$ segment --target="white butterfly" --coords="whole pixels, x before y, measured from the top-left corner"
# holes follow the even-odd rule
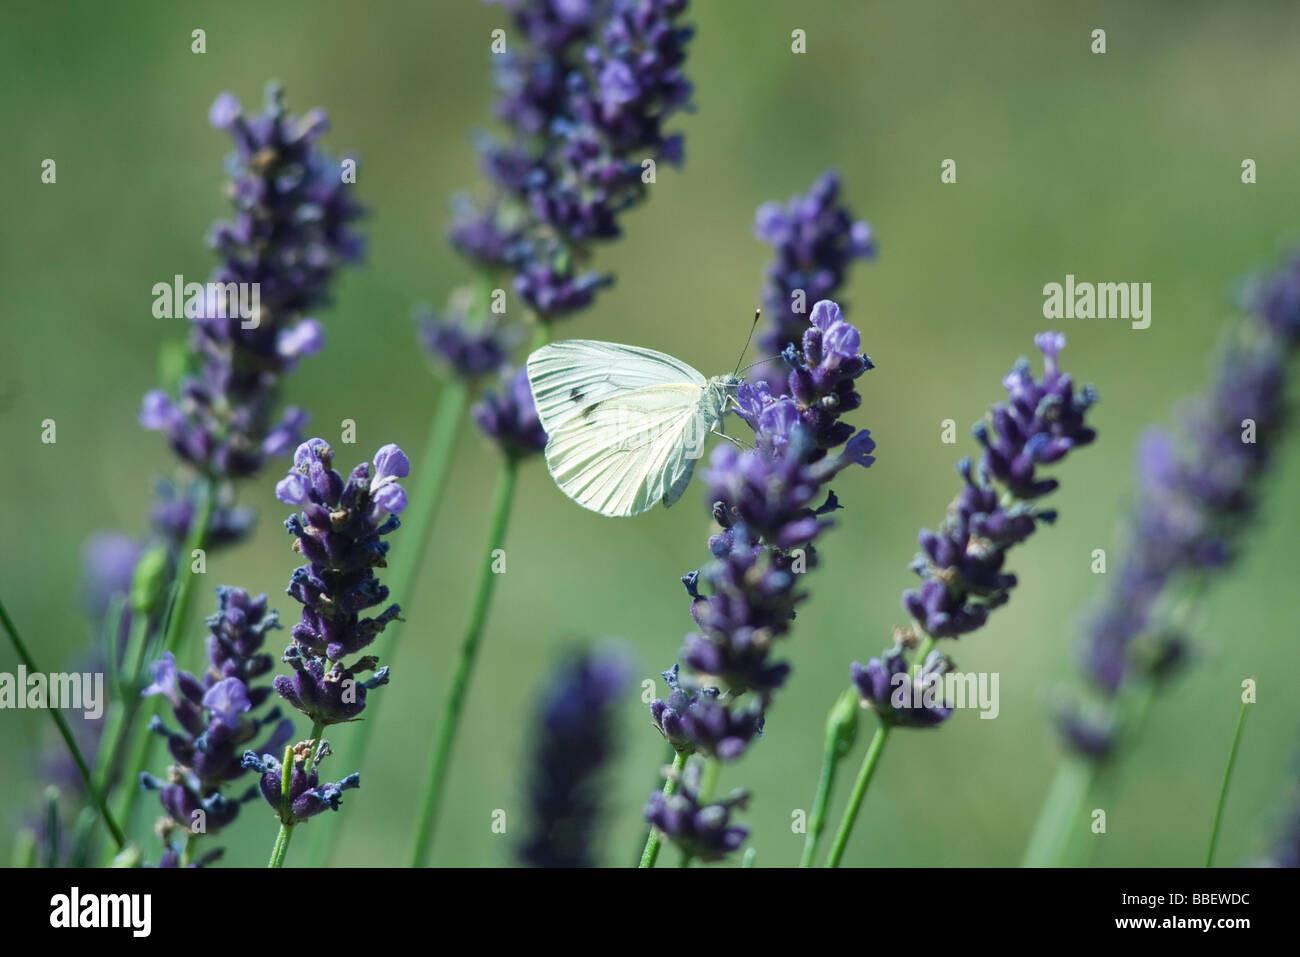
[[[680,498],[689,482],[706,436],[720,427],[728,403],[728,392],[741,384],[738,375],[726,375],[707,379],[694,368],[671,356],[650,349],[592,340],[566,340],[543,346],[528,356],[527,373],[540,421],[548,436],[545,454],[549,471],[562,491],[582,506],[610,517],[640,514],[660,502],[669,507]]]

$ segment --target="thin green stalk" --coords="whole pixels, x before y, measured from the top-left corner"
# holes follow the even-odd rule
[[[663,767],[671,764],[676,760],[677,752],[670,742],[666,742],[666,750],[664,758],[656,772],[654,783],[652,790],[660,790],[665,779]],[[638,846],[636,861],[638,867],[641,860],[644,847],[654,830],[653,825],[646,827],[646,836]]]
[[[867,789],[878,765],[892,726],[882,723],[875,732],[860,770],[843,817],[828,856],[826,867],[831,868],[838,867]]]
[[[1076,826],[1084,812],[1088,799],[1100,785],[1114,781],[1116,769],[1122,758],[1122,753],[1105,762],[1070,754],[1061,761],[1021,859],[1020,867],[1088,866],[1100,842],[1093,841],[1078,849],[1082,833]],[[1158,682],[1148,680],[1129,690],[1125,697],[1112,704],[1108,711],[1107,724],[1122,727],[1126,750],[1131,749],[1144,727],[1158,689]]]
[[[22,868],[31,868],[37,866],[37,843],[35,833],[29,828],[22,828],[17,833],[12,850],[11,867],[15,869]]]
[[[720,771],[721,762],[716,758],[704,758],[704,768],[699,788],[698,799],[702,805],[710,801],[715,791]]]
[[[1240,741],[1250,703],[1243,700],[1232,743],[1219,797],[1214,816],[1205,866],[1208,868],[1212,867],[1223,813]]]
[[[214,505],[214,489],[211,479],[200,477],[195,484],[198,501],[192,525],[182,553],[177,556],[178,581],[175,601],[165,635],[164,649],[175,654],[179,647],[187,626],[188,612],[193,591],[194,573],[185,572],[192,562],[193,551],[205,548]]]
[[[639,864],[639,868],[654,868],[660,851],[662,840],[660,831],[656,828],[652,827],[646,841]],[[666,797],[670,797],[676,792],[681,772],[685,764],[685,755],[677,752],[672,766],[672,770],[667,777],[661,793]]]
[[[1095,761],[1071,755],[1060,762],[1022,858],[1020,867],[1051,867],[1063,857],[1071,836],[1074,822],[1078,820],[1092,787],[1096,772]]]
[[[268,868],[278,868],[283,867],[295,825],[292,821],[292,804],[291,785],[295,754],[293,745],[286,745],[282,765],[280,819],[281,825],[274,844]],[[324,725],[321,721],[315,721],[310,734],[310,746],[304,762],[304,770],[307,775],[311,775],[321,744]]]
[[[183,551],[177,555],[177,579],[175,583],[174,600],[171,606],[164,635],[163,650],[177,653],[186,627],[195,574],[189,570],[194,550],[205,548],[214,505],[215,494],[212,481],[204,476],[195,481],[196,509]],[[141,774],[149,766],[155,738],[148,726],[161,707],[159,698],[155,697],[139,709],[140,725],[134,730],[137,736],[124,784],[122,801],[119,812],[122,819],[130,828],[141,788],[137,785]]]
[[[93,807],[82,807],[77,819],[72,835],[66,866],[70,868],[83,868],[88,866],[89,858],[97,819],[97,815]]]
[[[469,396],[468,386],[459,379],[451,378],[446,383],[440,396],[437,411],[431,419],[430,428],[419,470],[414,473],[417,481],[403,516],[403,544],[411,547],[392,562],[393,572],[389,590],[401,606],[403,616],[390,624],[385,633],[388,640],[384,662],[391,668],[395,659],[399,638],[417,593],[416,583],[427,553],[456,442],[464,419]],[[343,753],[343,763],[350,768],[360,768],[368,751],[368,740],[375,725],[376,710],[386,696],[378,695],[367,699],[367,720],[357,723]],[[315,831],[310,840],[307,861],[310,867],[322,866],[336,845],[337,827]]]
[[[291,786],[294,763],[294,750],[292,745],[285,745],[282,764],[281,797],[279,816],[281,822],[267,868],[282,868],[286,856],[294,827],[291,816]]]
[[[807,831],[804,848],[799,866],[804,868],[811,867],[814,863],[817,844],[824,827],[826,812],[832,791],[836,771],[840,757],[834,736],[828,735],[822,764],[817,792],[812,810],[807,823]]]
[[[51,717],[70,752],[93,804],[97,808],[118,848],[123,848],[126,842],[124,833],[111,813],[101,791],[96,785],[90,769],[73,736],[71,729],[58,708],[46,708],[46,713]],[[30,673],[42,673],[35,663],[2,601],[0,601],[0,618],[20,660]]]
[[[135,671],[118,670],[112,686],[115,697],[109,703],[105,728],[101,737],[94,767],[94,775],[97,787],[106,796],[112,782],[113,771],[117,768],[121,750],[135,710],[138,669],[137,665]],[[142,616],[133,618],[131,634],[128,643],[128,651],[138,642],[143,645],[142,633],[147,630],[147,625]],[[117,644],[115,635],[111,644]]]
[[[494,570],[494,551],[503,546],[517,479],[518,462],[508,458],[498,480],[487,544],[469,620],[450,689],[439,720],[436,744],[424,789],[419,821],[411,861],[413,867],[423,866],[431,852],[446,781],[446,775],[476,658],[484,631],[498,574]]]
[[[818,842],[824,829],[826,813],[833,790],[838,765],[851,748],[856,737],[859,697],[855,689],[849,688],[844,692],[831,708],[827,719],[824,755],[817,791],[812,809],[807,822],[807,832],[800,867],[813,867]]]
[[[858,813],[891,731],[892,725],[881,723],[873,737],[860,770],[825,866],[829,868],[837,867],[843,854]],[[915,653],[912,662],[912,675],[919,674],[927,656],[936,644],[936,639],[927,634]],[[917,633],[925,634],[918,624]]]
[[[58,852],[61,832],[59,808],[58,804],[60,793],[57,787],[50,786],[45,789],[46,812],[45,863],[46,868],[57,868],[60,864]]]

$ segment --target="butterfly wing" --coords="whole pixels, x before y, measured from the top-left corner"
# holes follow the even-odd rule
[[[661,502],[669,506],[681,496],[690,479],[704,436],[713,426],[701,404],[701,388],[693,384],[653,385],[616,394],[593,404],[550,431],[545,453],[550,473],[562,491],[584,507],[608,516],[623,517],[639,514]]]
[[[706,381],[703,375],[687,364],[669,355],[649,349],[592,340],[566,340],[544,346],[533,352],[527,360],[527,372],[535,403],[543,429],[549,434],[596,404],[619,394],[656,386],[689,385],[698,391],[704,388]]]

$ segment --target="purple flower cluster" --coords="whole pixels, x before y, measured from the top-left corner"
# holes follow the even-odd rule
[[[719,702],[720,689],[683,686],[679,680],[679,665],[674,664],[673,668],[661,674],[671,691],[668,699],[652,701],[650,710],[653,721],[665,738],[679,751],[692,751],[726,760],[738,757],[755,737],[761,736],[764,718],[761,710],[731,710]]]
[[[244,590],[222,586],[217,589],[218,611],[206,620],[210,633],[207,644],[209,668],[199,677],[178,669],[171,651],[151,666],[152,682],[141,694],[163,696],[169,702],[179,730],[170,729],[155,715],[149,729],[166,738],[169,752],[174,762],[163,779],[144,772],[140,783],[147,789],[159,791],[160,800],[168,819],[167,829],[194,834],[214,834],[235,820],[240,805],[256,793],[252,790],[234,799],[221,790],[245,773],[242,758],[246,745],[268,725],[274,725],[262,748],[276,750],[292,735],[292,722],[281,718],[279,709],[274,707],[255,717],[272,692],[270,686],[254,684],[274,667],[272,657],[262,650],[267,632],[280,627],[276,612],[268,609],[265,594],[253,599]],[[176,863],[176,855],[170,852],[161,863]]]
[[[525,367],[503,372],[499,390],[487,392],[471,411],[472,417],[484,434],[494,441],[508,458],[519,460],[536,454],[545,448],[547,436],[542,427],[536,409]]]
[[[515,291],[542,319],[554,320],[586,307],[609,278],[581,269],[592,242],[619,236],[618,217],[646,196],[648,161],[681,163],[682,137],[665,132],[664,125],[673,114],[688,106],[692,88],[681,72],[691,29],[678,24],[687,0],[509,0],[506,4],[517,32],[498,61],[498,114],[510,130],[505,140],[485,139],[482,148],[484,172],[495,193],[481,208],[461,199],[451,234],[453,245],[475,264],[487,270],[508,269],[515,275]]]
[[[851,664],[851,679],[863,703],[899,725],[909,727],[934,727],[950,717],[952,709],[943,703],[942,676],[952,669],[952,661],[935,650],[929,652],[915,675],[909,675],[911,668],[905,653],[905,644],[899,643],[878,658],[872,657],[865,667],[856,662]],[[908,695],[896,697],[902,685],[911,682]]]
[[[1034,337],[1044,359],[1044,376],[1036,381],[1027,360],[1021,358],[1003,380],[1008,400],[994,405],[986,419],[972,430],[984,451],[977,468],[966,458],[957,467],[965,483],[937,532],[923,528],[917,539],[922,550],[911,565],[922,581],[921,588],[904,591],[901,604],[915,622],[915,629],[898,629],[893,648],[864,666],[854,661],[850,673],[865,705],[874,708],[883,720],[900,726],[933,727],[949,715],[942,701],[932,704],[922,701],[918,714],[915,694],[900,708],[889,691],[910,669],[904,652],[916,646],[919,632],[929,639],[955,638],[983,627],[991,610],[1007,602],[1017,577],[1003,570],[1007,551],[1028,538],[1041,522],[1054,522],[1056,511],[1039,507],[1035,500],[1057,488],[1057,480],[1040,475],[1038,466],[1060,462],[1071,450],[1092,443],[1097,435],[1084,419],[1097,398],[1091,385],[1076,391],[1071,376],[1061,371],[1058,357],[1066,342],[1063,334],[1047,332]],[[928,652],[913,682],[936,683],[952,665],[947,659]]]
[[[532,833],[519,852],[524,863],[538,867],[590,867],[595,865],[593,842],[601,806],[600,773],[612,759],[616,744],[614,725],[618,701],[627,688],[629,675],[626,663],[618,656],[583,651],[556,670],[538,707],[532,752],[533,769],[529,789]]]
[[[759,338],[760,348],[766,355],[779,355],[806,334],[808,304],[835,297],[845,280],[850,265],[857,259],[871,259],[875,253],[874,238],[869,224],[854,220],[852,213],[840,203],[840,179],[834,171],[827,171],[814,183],[807,194],[791,198],[788,203],[770,202],[758,208],[754,233],[774,248],[775,258],[768,266],[761,304],[768,324]],[[762,376],[778,389],[782,375],[779,364],[766,367]]]
[[[922,588],[904,592],[903,605],[925,634],[935,638],[958,637],[982,627],[990,610],[1004,603],[1017,578],[1002,570],[1007,550],[1029,537],[1040,522],[1054,522],[1056,511],[1038,508],[1033,501],[1057,488],[1057,479],[1039,476],[1038,466],[1060,461],[1074,448],[1092,443],[1097,433],[1085,424],[1085,414],[1097,399],[1091,386],[1075,392],[1071,376],[1060,371],[1058,357],[1066,339],[1059,333],[1042,333],[1034,339],[1044,358],[1043,380],[1035,381],[1027,360],[1019,360],[1003,382],[1009,399],[992,407],[988,423],[978,423],[973,431],[984,452],[977,469],[966,459],[958,467],[966,485],[954,501],[938,533],[923,529],[918,538],[922,550],[912,567],[922,579]]]
[[[406,493],[398,481],[409,474],[409,460],[397,445],[386,445],[376,453],[373,466],[366,462],[356,467],[346,481],[331,467],[333,452],[321,438],[305,441],[295,452],[293,469],[276,486],[277,497],[286,504],[301,506],[301,512],[290,516],[284,524],[296,539],[294,547],[308,562],[294,570],[287,592],[304,606],[300,620],[291,630],[293,640],[283,657],[294,673],[274,679],[275,691],[320,727],[354,719],[364,710],[367,691],[388,681],[388,668],[375,669],[378,658],[365,655],[346,665],[343,659],[365,649],[400,612],[398,604],[389,605],[375,617],[360,617],[366,610],[386,603],[389,590],[376,579],[373,569],[385,566],[388,543],[381,539],[399,526],[397,515],[406,507]],[[356,676],[369,672],[373,675],[361,681]]]
[[[858,353],[859,335],[832,301],[816,303],[799,351],[787,350],[789,394],[774,395],[765,384],[740,386],[737,414],[753,428],[755,447],[742,452],[729,444],[717,446],[705,471],[719,531],[708,541],[713,561],[682,579],[692,600],[691,613],[701,631],[687,636],[680,660],[699,677],[681,680],[676,669],[665,673],[673,694],[651,706],[655,723],[679,751],[735,758],[760,731],[770,695],[786,680],[789,664],[771,659],[774,642],[788,633],[798,603],[806,596],[798,587],[799,576],[817,565],[814,540],[833,523],[827,516],[840,505],[826,483],[849,465],[871,466],[874,443],[867,429],[857,431],[838,416],[861,405],[853,382],[872,366],[868,358]],[[747,692],[754,693],[747,706],[735,700]]]
[[[666,795],[656,790],[645,807],[645,820],[665,834],[688,856],[704,862],[717,861],[739,848],[749,835],[746,828],[731,823],[731,811],[736,808],[744,808],[748,800],[747,792],[736,791],[721,801],[707,802],[701,796],[702,765],[694,762],[684,766],[678,774],[678,787],[672,795]]]
[[[286,112],[278,84],[268,85],[266,108],[260,115],[246,116],[232,94],[222,94],[209,111],[212,125],[229,133],[237,149],[231,160],[233,219],[217,223],[210,239],[221,260],[207,288],[213,292],[189,319],[195,370],[183,380],[177,400],[158,389],[146,395],[140,416],[143,426],[163,432],[177,455],[205,475],[227,478],[247,477],[257,472],[267,457],[284,454],[296,444],[307,415],[293,407],[274,420],[279,380],[301,358],[317,351],[323,342],[322,327],[305,313],[324,302],[328,285],[341,264],[359,260],[363,243],[350,229],[360,211],[350,198],[340,165],[316,145],[329,123],[319,109],[297,119]],[[257,302],[247,315],[240,315],[239,305]]]
[[[512,340],[509,329],[492,320],[475,327],[465,316],[457,313],[438,317],[427,311],[422,311],[417,317],[419,338],[426,352],[448,371],[467,381],[472,381],[502,368],[507,364]]]
[[[322,742],[318,748],[316,742],[308,740],[295,745],[291,753],[293,764],[290,773],[288,815],[282,815],[283,773],[284,765],[268,752],[260,756],[253,750],[246,751],[242,758],[244,768],[259,772],[259,788],[263,797],[276,811],[282,823],[287,825],[298,824],[326,810],[337,811],[340,805],[342,792],[360,787],[359,774],[355,772],[335,783],[321,783],[319,775],[319,762],[330,753],[328,743]]]
[[[1279,273],[1256,283],[1250,298],[1253,313],[1232,334],[1222,350],[1207,390],[1183,408],[1178,430],[1150,429],[1140,440],[1136,466],[1138,491],[1130,522],[1132,537],[1120,570],[1108,576],[1109,591],[1083,626],[1082,665],[1093,700],[1070,703],[1057,718],[1067,744],[1078,753],[1102,759],[1112,753],[1118,728],[1106,707],[1132,682],[1167,678],[1188,658],[1188,639],[1176,621],[1168,620],[1161,610],[1179,581],[1212,574],[1234,563],[1241,537],[1257,509],[1261,484],[1287,424],[1288,365],[1300,340],[1300,258]]]

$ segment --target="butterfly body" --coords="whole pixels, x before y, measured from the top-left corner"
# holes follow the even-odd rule
[[[541,347],[528,358],[527,371],[540,421],[549,438],[545,451],[549,472],[563,492],[585,507],[611,517],[641,514],[658,503],[673,505],[688,485],[706,436],[720,428],[731,392],[741,381],[735,375],[707,378],[686,363],[654,350],[591,340],[567,340]]]

